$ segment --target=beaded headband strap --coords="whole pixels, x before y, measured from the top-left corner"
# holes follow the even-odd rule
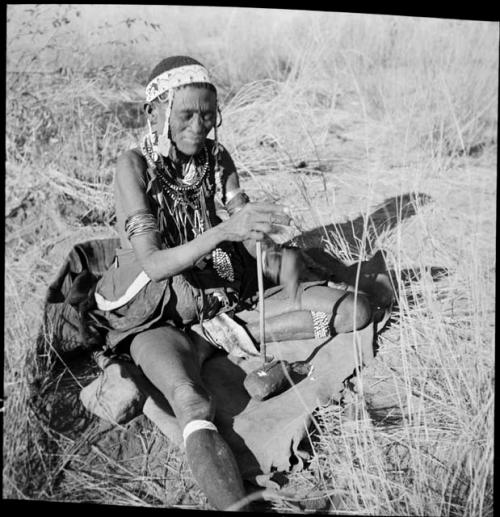
[[[150,102],[159,96],[173,88],[185,85],[199,82],[213,84],[206,68],[200,65],[186,65],[166,71],[159,75],[149,82],[146,88],[146,102]]]

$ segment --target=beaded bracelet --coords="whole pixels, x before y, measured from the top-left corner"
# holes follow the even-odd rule
[[[323,338],[330,337],[331,333],[330,332],[329,321],[330,323],[330,317],[327,313],[323,312],[311,311],[313,322],[313,330],[315,338]]]
[[[228,280],[232,283],[234,280],[234,270],[231,261],[230,257],[227,252],[219,248],[215,248],[212,253],[212,257],[214,269],[220,277]]]

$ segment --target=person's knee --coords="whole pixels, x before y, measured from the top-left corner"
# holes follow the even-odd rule
[[[192,420],[203,420],[212,421],[215,415],[215,405],[213,399],[208,391],[202,386],[196,383],[187,381],[178,385],[174,388],[171,403],[178,419],[182,427]]]
[[[367,326],[371,320],[371,308],[368,299],[363,295],[359,294],[355,297],[354,293],[349,293],[346,297],[342,299],[336,312],[334,319],[334,330],[338,333],[352,332],[354,330],[359,330]]]
[[[193,353],[190,341],[177,331],[167,328],[158,328],[147,331],[136,336],[131,343],[130,352],[135,363],[140,366],[146,376],[163,395],[169,403],[182,426],[191,420],[212,420],[214,415],[214,405],[211,396],[203,386],[199,373],[199,366]]]
[[[147,340],[143,339],[141,335],[136,335],[133,339],[130,344],[130,349],[129,347],[130,355],[137,366],[142,366],[143,363],[147,353]]]
[[[167,348],[167,343],[172,340],[170,335],[168,333],[169,329],[160,327],[146,330],[134,336],[130,344],[130,354],[135,363],[139,366],[147,368],[150,364],[155,364],[161,360],[161,356]]]

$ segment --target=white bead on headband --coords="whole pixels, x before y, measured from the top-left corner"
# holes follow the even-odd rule
[[[162,73],[150,81],[146,88],[146,102],[150,102],[159,96],[173,88],[185,85],[199,82],[213,84],[206,68],[200,65],[192,64],[171,69]]]

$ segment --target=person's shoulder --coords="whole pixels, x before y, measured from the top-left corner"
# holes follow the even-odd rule
[[[127,150],[121,153],[118,158],[117,163],[119,165],[131,165],[135,166],[139,165],[142,169],[146,167],[146,162],[139,147],[135,147]]]
[[[142,183],[144,182],[147,169],[147,164],[139,148],[133,148],[125,151],[117,158],[115,180],[128,182],[138,180]]]
[[[207,139],[207,148],[210,153],[214,154],[215,149],[215,145],[217,145],[217,153],[219,164],[221,167],[230,173],[236,170],[235,165],[233,160],[228,150],[219,142],[216,143],[215,140]]]
[[[206,141],[206,147],[209,152],[213,154],[215,149],[216,144],[218,149],[219,154],[224,154],[229,155],[229,153],[222,143],[221,145],[220,140],[216,143],[213,139],[207,138]]]
[[[147,168],[147,164],[139,148],[133,148],[125,151],[118,157],[117,162],[117,173],[123,173],[120,171],[130,172],[141,173],[145,172]]]

